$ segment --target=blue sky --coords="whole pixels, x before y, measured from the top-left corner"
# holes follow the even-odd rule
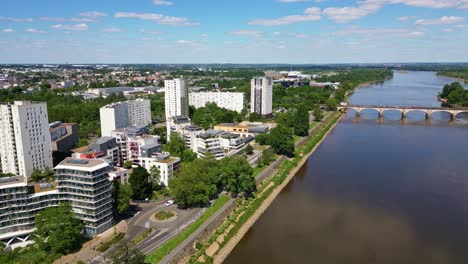
[[[3,1],[0,11],[0,63],[255,63],[351,63],[396,62],[468,62],[468,0],[234,0],[23,0]]]

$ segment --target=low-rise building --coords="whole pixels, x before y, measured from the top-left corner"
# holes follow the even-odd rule
[[[78,142],[78,125],[75,123],[62,123],[59,121],[49,124],[49,130],[51,141],[52,151],[65,152],[73,148]]]
[[[152,167],[158,168],[160,173],[160,184],[165,184],[163,185],[168,186],[170,180],[174,175],[175,171],[177,171],[179,167],[180,163],[180,158],[176,157],[170,157],[170,153],[164,152],[160,152],[158,153],[154,153],[149,156],[144,155],[139,157],[138,164],[143,167],[150,173]]]

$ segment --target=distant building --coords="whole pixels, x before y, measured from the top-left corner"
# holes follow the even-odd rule
[[[185,83],[184,79],[175,79],[173,80],[165,80],[165,113],[167,125],[167,138],[169,142],[170,138],[170,126],[171,118],[177,116],[182,116],[189,117],[189,97],[188,88]]]
[[[239,112],[240,113],[244,107],[244,93],[238,92],[198,92],[194,93],[189,93],[189,105],[197,108],[204,107],[208,103],[216,103],[217,106],[233,111]]]
[[[74,86],[74,82],[70,80],[66,80],[68,81],[62,81],[61,83],[61,87],[65,89],[68,88],[72,87]]]
[[[124,128],[133,125],[147,125],[151,124],[151,111],[150,100],[144,99],[137,99],[128,101],[110,104],[100,108],[101,134],[103,136],[111,136],[112,131],[120,128]]]
[[[273,83],[271,77],[256,77],[251,80],[251,113],[257,113],[264,116],[268,117],[272,115],[272,105],[273,87],[272,89]]]
[[[53,168],[51,141],[49,130],[48,121],[47,107],[46,103],[35,103],[27,101],[16,101],[12,104],[0,104],[0,144],[1,170],[5,173],[10,173],[21,176],[30,177],[34,169],[44,170],[46,167]]]
[[[65,152],[73,148],[78,142],[78,125],[75,123],[62,123],[59,121],[49,124],[49,130],[51,141],[52,151]]]

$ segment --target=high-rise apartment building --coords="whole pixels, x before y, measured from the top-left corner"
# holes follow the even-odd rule
[[[272,105],[273,87],[272,89],[273,83],[271,77],[256,77],[251,80],[251,113],[257,113],[264,116],[268,117],[272,115]]]
[[[189,98],[188,93],[188,88],[185,83],[184,79],[176,79],[172,80],[165,80],[165,111],[166,119],[176,116],[182,116],[189,117],[189,106],[188,102]]]
[[[51,140],[50,136],[47,109],[46,103],[23,101],[15,101],[14,103],[0,104],[0,145],[1,169],[3,173],[10,173],[21,176],[30,177],[34,169],[38,169],[43,170],[47,167],[52,168],[53,164],[52,161]]]
[[[111,167],[105,160],[99,159],[81,159],[67,158],[55,167],[55,174],[57,181],[57,189],[65,201],[69,202],[75,215],[85,223],[84,234],[91,236],[99,234],[112,227],[113,212],[112,211],[112,197],[111,184],[108,173],[111,171]]]
[[[151,109],[150,100],[144,99],[139,98],[139,99],[116,103],[110,104],[100,108],[101,134],[103,136],[111,136],[112,132],[113,131],[120,128],[123,128],[134,125],[147,125],[151,123]]]
[[[204,107],[208,103],[216,103],[217,106],[223,108],[233,111],[241,112],[244,107],[244,93],[238,92],[198,92],[194,93],[189,93],[189,105],[193,106],[197,108]]]

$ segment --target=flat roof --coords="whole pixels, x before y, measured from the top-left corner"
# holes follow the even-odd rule
[[[109,166],[109,165],[105,160],[101,159],[83,159],[71,158],[69,157],[64,160],[58,165],[54,168],[57,169],[74,169],[86,171],[94,171]]]

